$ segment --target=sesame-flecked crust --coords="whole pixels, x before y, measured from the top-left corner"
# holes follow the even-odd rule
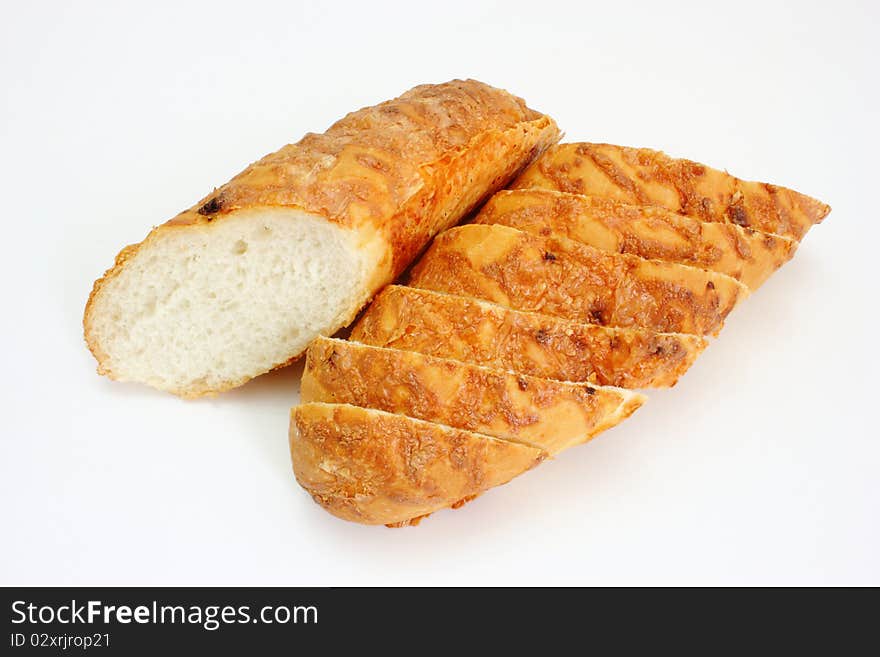
[[[537,377],[631,388],[669,387],[675,383],[707,345],[705,338],[690,335],[658,333],[642,329],[614,328],[576,322],[537,313],[517,311],[480,300],[413,288],[391,285],[381,292],[355,326],[350,336],[354,341],[520,372]]]
[[[698,335],[717,334],[730,310],[749,293],[742,284],[725,275],[676,264],[645,259],[630,255],[607,252],[560,237],[541,237],[499,225],[470,224],[448,230],[437,237],[425,255],[413,269],[409,283],[416,287],[480,298],[519,310],[539,312],[572,320],[609,326],[638,327],[661,332],[688,333]]]
[[[510,187],[517,189],[540,188],[607,198],[637,205],[655,205],[705,221],[728,223],[800,240],[813,225],[820,222],[831,211],[829,206],[815,199],[783,187],[765,183],[744,181],[729,174],[689,160],[672,158],[661,152],[642,148],[631,148],[607,144],[567,143],[550,149],[530,166]]]
[[[290,448],[296,479],[323,508],[340,518],[366,524],[406,525],[442,508],[453,507],[532,468],[546,458],[546,453],[535,447],[391,414],[346,405],[306,404],[291,409]]]
[[[303,402],[342,403],[396,413],[449,426],[534,445],[552,454],[584,442],[615,425],[638,408],[643,401],[642,395],[621,389],[544,379],[411,352],[382,348],[344,340],[317,338],[308,348],[300,395]]]
[[[323,218],[355,232],[360,245],[376,256],[375,268],[365,286],[366,300],[401,272],[437,232],[457,222],[478,203],[509,182],[527,164],[560,137],[554,120],[527,107],[521,98],[474,80],[456,80],[442,84],[417,86],[396,99],[350,113],[321,134],[308,133],[303,139],[259,160],[199,202],[151,232],[143,242],[123,248],[112,267],[95,283],[83,316],[86,343],[98,361],[98,372],[116,378],[90,329],[92,304],[108,280],[117,275],[133,256],[167,231],[210,226],[240,211],[274,207],[295,208]],[[174,392],[192,398],[236,387],[251,377],[209,389],[194,387]],[[325,332],[331,333],[354,319],[353,314]],[[300,354],[290,354],[288,363]]]
[[[737,279],[753,290],[760,286],[769,276],[792,257],[797,245],[795,240],[728,223],[706,222],[656,206],[636,206],[605,198],[586,196],[548,190],[499,191],[482,208],[474,223],[501,224],[542,236],[556,235],[566,237],[604,250],[679,263],[725,274]]]

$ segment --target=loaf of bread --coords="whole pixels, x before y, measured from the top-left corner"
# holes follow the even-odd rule
[[[760,286],[770,275],[793,256],[798,242],[792,239],[744,228],[731,223],[705,222],[655,206],[637,206],[599,197],[592,197],[547,190],[530,190],[499,191],[482,209],[474,223],[500,224],[542,236],[562,236],[611,252],[628,254],[693,266],[731,276],[753,290]]]
[[[634,205],[657,206],[707,222],[730,223],[741,227],[800,240],[813,225],[822,221],[830,211],[829,205],[789,189],[766,183],[744,181],[725,172],[689,160],[672,158],[661,152],[642,148],[630,148],[608,144],[566,143],[551,149],[524,172],[511,186],[515,189],[548,189],[615,200]]]
[[[546,313],[572,320],[610,326],[639,327],[662,332],[692,333],[698,335],[716,334],[737,302],[748,295],[747,288],[729,276],[682,265],[645,259],[635,256],[607,252],[560,237],[541,237],[500,225],[471,224],[448,230],[437,237],[425,255],[414,268],[410,280],[411,286],[480,298],[520,310]]]
[[[149,234],[142,243],[124,248],[113,266],[95,284],[84,315],[85,340],[98,362],[98,371],[114,379],[141,382],[188,398],[229,389],[298,357],[315,336],[331,334],[349,323],[375,292],[401,272],[437,232],[454,224],[480,201],[505,184],[559,136],[555,123],[507,92],[470,80],[416,87],[399,98],[349,114],[322,134],[310,134],[249,166],[236,177]]]
[[[470,363],[328,338],[318,338],[309,346],[301,390],[302,402],[342,403],[381,410],[537,446],[551,455],[586,441],[630,416],[643,402],[643,396],[630,390],[546,379],[484,367]]]
[[[381,411],[341,404],[310,403],[293,408],[291,413],[290,444],[295,477],[319,505],[340,518],[366,524],[414,525],[424,516],[440,509],[459,506],[488,489],[505,483],[535,466],[548,456],[544,451],[536,447]]]
[[[452,359],[543,378],[637,389],[672,386],[708,344],[704,338],[688,334],[658,333],[642,329],[611,327],[576,322],[538,313],[518,311],[478,299],[391,284],[380,293],[354,327],[350,339],[358,342]]]

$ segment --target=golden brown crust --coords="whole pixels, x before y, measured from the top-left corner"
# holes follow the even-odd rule
[[[448,230],[436,238],[430,248],[413,270],[410,282],[413,286],[480,298],[520,310],[539,312],[577,321],[608,326],[641,327],[656,331],[703,335],[717,333],[737,301],[747,295],[747,289],[730,277],[677,264],[647,260],[635,256],[609,253],[563,238],[534,236],[505,226],[471,224]]]
[[[93,288],[84,313],[85,340],[98,362],[98,372],[115,378],[107,356],[92,335],[90,315],[96,297],[108,281],[119,274],[128,259],[168,231],[213,225],[240,211],[271,207],[293,208],[312,213],[356,232],[363,248],[376,252],[375,270],[366,284],[366,299],[400,273],[437,232],[457,222],[479,202],[509,182],[529,161],[559,139],[559,130],[551,118],[529,109],[521,98],[474,80],[455,80],[445,84],[417,86],[396,99],[350,113],[322,134],[310,133],[297,142],[259,160],[193,206],[152,231],[142,243],[126,247]],[[175,392],[190,398],[218,392],[243,384],[249,377],[206,389],[196,387]],[[338,326],[326,330],[332,332],[354,319],[357,309]]]
[[[344,519],[367,524],[403,524],[443,508],[451,507],[488,489],[502,484],[540,463],[547,455],[537,448],[391,414],[344,405],[305,404],[291,411],[290,448],[296,479],[326,511]]]
[[[800,240],[811,226],[821,221],[830,211],[830,207],[815,199],[782,187],[764,183],[744,181],[726,173],[689,160],[671,158],[660,151],[622,147],[608,144],[566,143],[550,149],[527,169],[511,186],[516,189],[541,188],[607,198],[636,205],[655,205],[708,222],[729,223]]]
[[[575,322],[537,313],[517,311],[483,301],[425,290],[391,285],[382,291],[353,329],[350,339],[368,344],[418,352],[437,357],[454,359],[491,367],[512,370],[538,377],[632,388],[671,387],[689,367],[706,346],[706,339],[697,336],[658,333],[641,329],[613,328]]]
[[[764,282],[772,273],[793,256],[798,242],[791,239],[730,224],[706,222],[672,212],[656,206],[636,206],[613,200],[554,191],[533,189],[498,192],[481,210],[474,223],[501,224],[541,236],[558,235],[608,251],[633,254],[644,258],[675,262],[729,275],[754,290]]]
[[[293,207],[325,217],[329,221],[354,229],[379,233],[390,246],[390,280],[405,267],[433,235],[451,225],[480,201],[508,182],[525,165],[558,139],[558,130],[551,118],[529,109],[521,98],[474,80],[454,80],[445,84],[417,86],[397,98],[350,113],[321,134],[309,133],[303,139],[257,161],[233,179],[169,222],[173,226],[214,221],[233,211],[256,207]]]
[[[586,441],[613,426],[643,403],[642,396],[622,389],[544,379],[411,352],[371,346],[343,340],[318,338],[309,346],[301,391],[302,402],[342,403],[400,414],[449,426],[534,445],[553,454]]]

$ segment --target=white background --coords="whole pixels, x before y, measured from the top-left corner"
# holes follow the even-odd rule
[[[878,222],[878,4],[874,2],[568,2],[286,2],[187,3],[8,3],[0,23],[0,135],[3,229],[3,412],[0,451],[0,584],[299,585],[391,584],[880,584],[880,432],[876,427]],[[215,399],[187,402],[139,386],[100,379],[82,340],[81,313],[92,283],[119,250],[222,183],[253,160],[360,107],[397,95],[412,85],[470,76],[511,90],[556,118],[568,138],[652,147],[815,195],[834,206],[830,217],[808,235],[795,259],[731,316],[720,337],[674,390],[659,392],[628,422],[455,512],[440,512],[413,530],[349,525],[321,511],[293,481],[287,448],[288,408],[297,401],[299,367],[272,374]]]

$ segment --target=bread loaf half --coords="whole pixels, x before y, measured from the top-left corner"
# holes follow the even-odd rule
[[[448,358],[544,378],[632,388],[668,387],[674,384],[706,346],[705,338],[684,334],[659,333],[641,329],[605,327],[594,324],[585,324],[538,313],[517,311],[481,300],[414,288],[393,285],[385,288],[376,298],[355,326],[349,338],[362,343],[418,352],[442,358]]]
[[[413,270],[410,282],[415,287],[477,297],[516,309],[543,313],[577,321],[610,326],[639,327],[661,332],[691,333],[698,335],[715,334],[738,301],[747,296],[748,289],[729,276],[682,265],[645,259],[635,256],[607,252],[560,237],[541,237],[500,225],[469,224],[440,234]]]
[[[322,134],[310,134],[249,166],[239,175],[148,235],[142,243],[124,248],[112,268],[95,284],[84,315],[85,338],[98,363],[98,371],[115,379],[141,382],[190,398],[231,388],[299,356],[314,336],[332,333],[349,323],[376,291],[402,271],[437,232],[453,224],[488,195],[506,183],[559,136],[553,120],[528,108],[520,98],[473,80],[416,87],[399,98],[349,114]]]
[[[417,353],[366,345],[344,340],[319,338],[309,346],[301,393],[303,402],[344,403],[396,413],[449,426],[534,445],[553,455],[565,449],[585,442],[628,417],[644,402],[644,396],[628,390],[545,379]]]
[[[295,477],[316,502],[337,517],[361,523],[401,525],[414,524],[422,517],[440,509],[459,506],[488,489],[505,483],[532,468],[546,458],[546,453],[535,447],[381,411],[337,404],[309,403],[294,408],[291,413],[290,446]]]
[[[636,206],[604,198],[586,196],[546,190],[499,191],[484,205],[475,222],[486,224],[501,224],[541,236],[562,236],[608,251],[679,263],[729,275],[754,290],[793,255],[797,245],[795,240],[738,226],[731,223],[706,222],[656,206]]]
[[[607,198],[637,205],[655,205],[705,221],[727,223],[800,240],[812,225],[821,222],[830,211],[829,206],[815,199],[788,189],[765,183],[745,181],[724,172],[689,160],[672,158],[659,151],[624,147],[609,144],[567,143],[551,149],[524,172],[511,186],[518,189],[541,188]]]

